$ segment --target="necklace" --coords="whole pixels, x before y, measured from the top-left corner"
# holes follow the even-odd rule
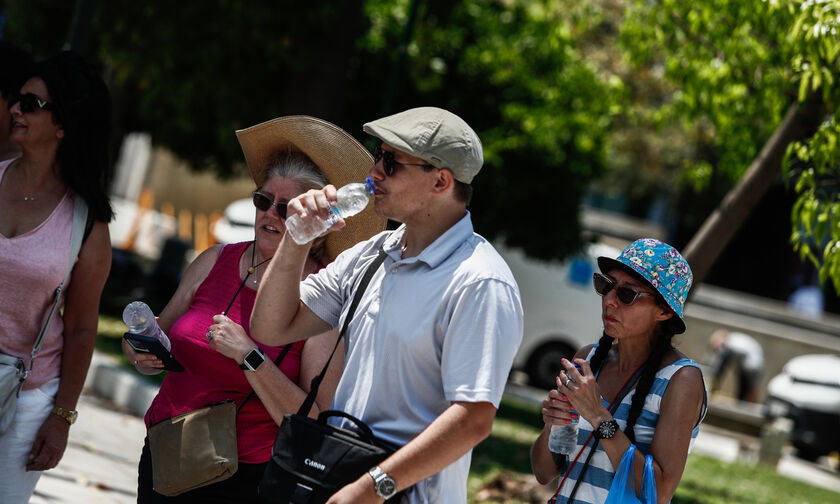
[[[254,264],[255,258],[255,254],[256,244],[254,240],[252,251],[251,265],[248,267],[247,272],[240,285],[227,307],[222,313],[222,315],[226,315],[235,301],[238,295],[242,289],[245,285],[249,277],[255,272],[258,267],[262,265],[271,260],[271,257],[262,261],[258,264]],[[254,283],[257,284],[257,280],[255,277]]]
[[[18,164],[18,173],[20,173],[17,179],[17,182],[20,190],[23,195],[23,201],[33,201],[37,199],[37,196],[33,195],[28,195],[23,187],[22,183],[23,173],[23,169]]]
[[[256,244],[254,241],[252,248],[252,252],[251,265],[247,270],[247,274],[245,280],[251,275],[255,273],[257,268],[269,261],[270,261],[272,257],[266,259],[255,265],[255,256]],[[256,284],[258,283],[258,278],[255,276],[253,283]]]

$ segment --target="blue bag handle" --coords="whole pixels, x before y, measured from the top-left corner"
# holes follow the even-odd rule
[[[656,504],[657,494],[653,465],[653,457],[649,454],[645,456],[645,468],[644,466],[641,500],[636,496],[635,487],[634,457],[636,448],[632,443],[623,456],[617,469],[605,504]]]
[[[645,504],[656,504],[657,500],[657,491],[653,467],[653,459],[652,455],[648,454],[645,457],[645,465],[643,479],[642,497]]]

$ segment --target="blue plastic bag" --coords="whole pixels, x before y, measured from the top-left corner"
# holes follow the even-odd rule
[[[650,455],[645,455],[645,466],[643,475],[642,500],[638,498],[635,491],[634,462],[635,445],[631,444],[623,456],[616,472],[605,504],[656,504],[657,496],[655,480],[652,462],[654,458]]]

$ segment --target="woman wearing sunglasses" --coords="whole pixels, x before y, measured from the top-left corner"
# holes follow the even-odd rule
[[[215,246],[203,252],[187,269],[173,297],[159,315],[159,325],[170,337],[172,353],[186,370],[167,374],[145,417],[147,426],[186,412],[231,399],[240,407],[237,416],[238,471],[230,478],[168,498],[154,490],[154,470],[148,440],[144,446],[139,466],[138,503],[256,503],[258,484],[267,462],[283,415],[297,411],[310,388],[310,381],[321,371],[338,337],[333,331],[284,347],[275,347],[256,343],[250,336],[250,320],[257,289],[285,231],[286,203],[296,196],[311,189],[363,179],[374,162],[369,153],[348,134],[329,123],[311,117],[297,116],[280,118],[236,132],[257,189],[252,194],[255,210],[254,241]],[[319,240],[307,260],[301,278],[320,269],[345,248],[384,229],[385,220],[368,213],[348,224],[349,236],[335,232]],[[330,405],[343,365],[343,352],[338,350],[324,379],[311,414],[315,416]],[[144,374],[158,374],[164,364],[153,355],[136,352],[124,341],[122,346],[128,359]],[[257,396],[244,401],[253,390]]]
[[[658,502],[669,502],[679,484],[689,452],[706,409],[706,395],[701,374],[696,362],[687,358],[672,346],[673,335],[685,332],[684,303],[692,282],[692,273],[685,259],[671,246],[654,239],[641,239],[632,243],[616,258],[598,257],[600,271],[593,276],[594,289],[602,298],[603,335],[597,344],[584,347],[575,355],[574,362],[563,360],[564,370],[558,370],[557,389],[551,390],[543,403],[542,415],[546,426],[533,445],[531,454],[532,470],[543,485],[560,475],[556,503],[602,503],[606,501],[616,469],[631,444],[637,447],[635,458],[637,495],[642,487],[642,470],[646,454],[652,455]],[[550,453],[548,446],[551,425],[564,426],[578,422],[577,446],[569,457]]]
[[[97,328],[100,296],[110,268],[111,252],[107,223],[113,218],[105,184],[108,171],[109,93],[100,76],[74,53],[64,53],[37,64],[24,84],[6,98],[11,121],[10,139],[21,147],[21,156],[0,163],[0,352],[22,358],[31,371],[25,379],[11,426],[0,437],[0,492],[3,502],[27,503],[42,471],[56,467],[66,447],[69,430],[77,415],[75,409],[91,359]],[[30,357],[59,284],[63,281],[70,259],[75,200],[80,198],[87,204],[88,211],[83,243],[59,302],[64,304],[63,314],[55,314],[33,363]]]

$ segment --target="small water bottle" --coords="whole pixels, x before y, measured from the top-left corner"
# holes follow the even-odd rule
[[[169,352],[171,349],[171,344],[168,337],[159,326],[154,314],[149,306],[145,303],[141,301],[135,301],[128,304],[123,312],[123,320],[128,328],[130,333],[146,336],[153,337],[159,340]]]
[[[552,425],[549,436],[548,447],[551,452],[567,455],[572,455],[576,447],[578,435],[578,421],[574,419],[573,423],[565,425]],[[579,364],[574,364],[577,369],[580,370]]]
[[[286,219],[286,227],[287,231],[296,243],[302,245],[310,242],[321,235],[340,219],[345,219],[362,211],[367,205],[371,196],[375,194],[374,182],[369,176],[364,183],[350,183],[338,189],[337,194],[337,205],[331,208],[330,216],[325,220],[309,217],[302,220],[297,213]]]

